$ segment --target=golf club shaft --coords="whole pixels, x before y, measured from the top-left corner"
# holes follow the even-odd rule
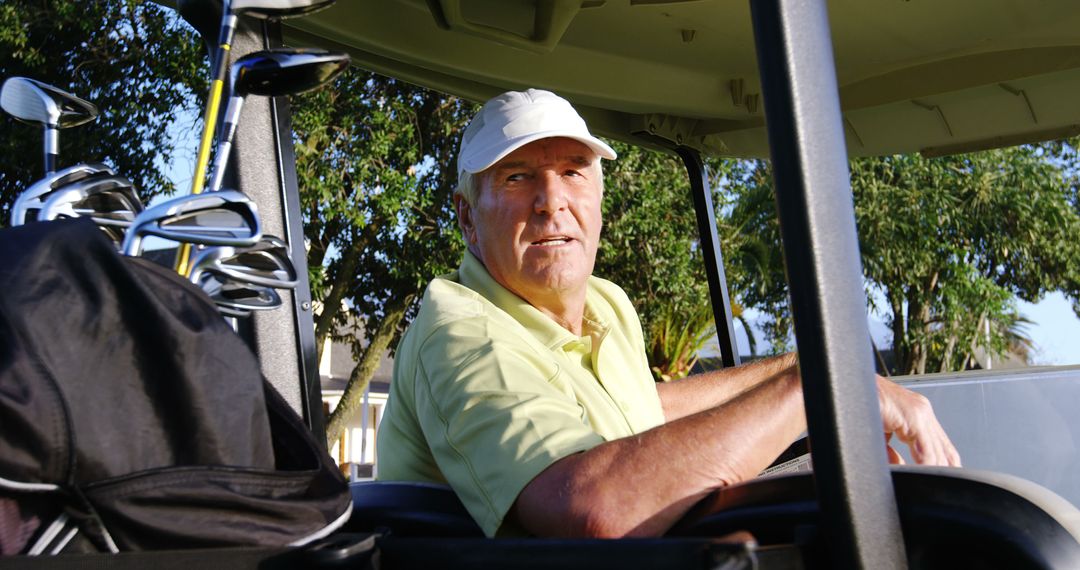
[[[213,62],[214,67],[210,93],[204,119],[204,125],[192,185],[191,194],[198,194],[203,191],[210,153],[213,142],[219,108],[227,66],[228,55],[238,18],[230,12],[229,1],[223,7],[223,18],[218,45]],[[179,246],[173,268],[181,275],[187,275],[190,259],[191,245],[184,243]]]
[[[53,174],[56,170],[58,155],[59,126],[55,125],[46,125],[44,133],[44,171],[46,176]]]
[[[223,183],[225,171],[227,165],[241,110],[244,102],[244,97],[233,95],[230,99],[226,110],[223,128],[223,136],[218,144],[214,159],[209,186],[209,191],[216,191],[221,189]]]

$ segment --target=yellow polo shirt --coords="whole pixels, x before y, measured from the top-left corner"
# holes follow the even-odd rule
[[[378,434],[378,478],[384,480],[449,483],[487,535],[520,533],[502,520],[526,484],[556,460],[607,441],[632,435],[664,423],[662,408],[647,363],[640,323],[631,302],[619,287],[600,278],[589,277],[582,337],[573,334],[497,283],[476,258],[467,252],[457,272],[434,279],[427,289],[420,310],[398,347],[389,398]]]

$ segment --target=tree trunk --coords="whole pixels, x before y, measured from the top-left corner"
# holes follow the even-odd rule
[[[916,300],[908,300],[908,332],[915,328],[918,332],[918,340],[912,342],[908,372],[910,374],[925,374],[929,349],[929,335],[931,306],[931,302],[923,302],[923,299],[932,299],[939,277],[938,271],[926,278],[924,290],[914,292],[920,297]]]
[[[340,310],[342,301],[349,289],[350,284],[354,278],[359,261],[360,255],[355,248],[351,248],[346,252],[342,253],[343,257],[339,268],[323,302],[322,312],[316,318],[316,332],[315,330],[318,363],[321,361],[326,339],[331,333],[335,317]]]
[[[887,298],[893,315],[891,326],[893,337],[893,347],[894,369],[896,372],[901,373],[906,369],[908,349],[905,339],[905,319],[902,298],[899,294],[887,294]],[[891,293],[893,290],[893,286],[887,289]]]
[[[886,377],[890,377],[891,373],[884,358],[879,349],[875,341],[871,338],[872,349],[876,358],[878,364],[882,372],[882,376]]]
[[[980,331],[983,330],[987,316],[987,311],[981,312],[975,328],[976,332],[972,338],[970,344],[969,353],[974,354],[980,345]],[[988,342],[983,351],[988,360],[991,358],[990,347]]]
[[[920,318],[922,312],[920,303],[916,300],[909,299],[907,309],[907,334],[904,340],[906,348],[905,353],[905,361],[902,369],[902,374],[907,375],[916,374],[919,360],[924,347],[922,342],[918,338],[924,333],[923,322]]]
[[[377,369],[382,355],[386,352],[411,298],[410,296],[387,308],[386,313],[364,351],[358,364],[354,367],[340,401],[328,418],[326,431],[328,449],[340,438],[350,417],[362,403],[363,394]]]
[[[743,315],[735,317],[743,326],[745,332],[746,332],[748,340],[748,347],[751,358],[755,358],[757,356],[756,349],[756,339],[748,322]]]
[[[946,343],[946,345],[939,369],[939,372],[947,372],[948,371],[950,361],[957,342],[957,325],[955,321],[950,321],[950,333]]]

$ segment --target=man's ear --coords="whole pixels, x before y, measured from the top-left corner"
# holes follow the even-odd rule
[[[459,225],[466,243],[471,245],[476,243],[476,230],[471,215],[471,206],[463,195],[455,193],[453,199]]]

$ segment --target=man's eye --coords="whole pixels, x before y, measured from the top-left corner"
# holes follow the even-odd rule
[[[523,180],[527,177],[525,173],[512,173],[507,176],[506,179],[507,182],[514,182]]]
[[[583,174],[578,170],[571,169],[564,172],[564,176],[580,177]]]

